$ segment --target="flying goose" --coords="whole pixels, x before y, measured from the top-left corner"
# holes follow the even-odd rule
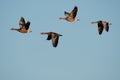
[[[9,30],[13,30],[23,33],[28,33],[33,31],[29,30],[30,22],[28,20],[27,23],[26,23],[24,18],[22,16],[19,22],[19,24],[20,28],[12,28]]]
[[[58,42],[59,38],[59,36],[63,36],[62,35],[54,32],[41,32],[41,34],[47,34],[48,35],[47,40],[52,40],[52,43],[53,47],[57,47]]]
[[[97,22],[99,35],[101,35],[103,31],[104,28],[108,33],[109,29],[109,25],[113,25],[112,24],[106,21],[98,20],[100,21],[91,22],[91,24],[96,24]]]
[[[77,13],[78,9],[76,5],[73,10],[69,13],[69,12],[64,11],[64,13],[66,17],[64,18],[58,18],[61,20],[66,20],[70,22],[75,22],[79,20],[79,19],[76,18]]]

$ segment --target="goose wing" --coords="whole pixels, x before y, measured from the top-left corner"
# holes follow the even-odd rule
[[[101,35],[103,31],[103,27],[101,26],[102,27],[98,27],[98,31],[99,35]]]
[[[28,30],[30,25],[30,24],[29,20],[25,25],[26,30]]]
[[[104,27],[107,32],[109,31],[109,23],[107,21],[105,24],[104,22]]]
[[[59,38],[60,37],[56,34],[52,34],[52,41],[53,47],[57,47],[58,42]]]
[[[98,27],[98,31],[100,36],[101,35],[103,31],[104,25],[103,27],[103,22],[102,21],[98,21],[98,25],[97,23]]]
[[[25,20],[22,16],[19,22],[19,23],[21,29],[24,25],[25,27]]]
[[[71,10],[70,17],[71,17],[75,18],[77,14],[78,9],[76,5],[72,11]]]
[[[51,40],[52,36],[51,34],[48,34],[47,40]]]
[[[67,17],[71,14],[65,11],[64,13],[66,17]]]

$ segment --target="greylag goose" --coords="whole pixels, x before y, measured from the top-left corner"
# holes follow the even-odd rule
[[[106,21],[98,20],[100,21],[91,22],[91,24],[96,24],[97,22],[98,27],[98,31],[99,35],[101,35],[103,31],[104,28],[108,33],[109,29],[109,25],[113,25],[112,24]]]
[[[47,34],[48,35],[47,40],[52,40],[52,43],[53,47],[57,47],[58,42],[59,38],[59,36],[63,36],[62,35],[54,32],[41,32],[41,34]]]
[[[64,18],[58,18],[61,20],[66,20],[70,22],[75,22],[79,20],[79,19],[76,18],[77,13],[78,9],[76,5],[74,8],[70,13],[65,11],[64,13],[66,17]]]
[[[29,30],[30,22],[28,20],[27,23],[26,23],[24,18],[22,16],[19,22],[19,24],[20,28],[12,28],[9,30],[13,30],[23,33],[28,33],[33,31]]]

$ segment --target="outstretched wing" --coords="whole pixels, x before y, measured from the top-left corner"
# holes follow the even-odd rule
[[[25,25],[26,30],[28,30],[30,25],[30,24],[29,20]]]
[[[103,31],[103,27],[104,29],[102,21],[98,21],[98,29],[99,35],[101,35]]]
[[[64,12],[65,16],[67,17],[71,14],[65,11]]]
[[[97,23],[98,27],[98,31],[100,36],[101,35],[103,31],[104,25],[103,27],[103,22],[102,21],[98,21],[98,25]]]
[[[19,22],[20,28],[24,26],[25,26],[25,21],[23,17],[22,16]]]
[[[99,36],[100,35],[101,35],[103,31],[103,27],[98,27]]]
[[[52,37],[51,34],[48,34],[47,40],[51,40]]]
[[[105,24],[104,22],[104,27],[107,32],[109,31],[109,23],[107,21]]]
[[[58,42],[59,38],[59,36],[55,34],[52,34],[52,41],[53,47],[57,47]]]
[[[72,11],[71,10],[70,16],[74,18],[76,17],[78,9],[76,5]]]

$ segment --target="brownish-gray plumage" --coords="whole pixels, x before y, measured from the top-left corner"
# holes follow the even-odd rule
[[[24,18],[22,16],[19,22],[19,24],[20,28],[12,28],[9,30],[13,30],[23,33],[28,33],[33,31],[29,30],[30,22],[28,20],[27,23],[26,23]]]
[[[109,29],[109,25],[110,25],[112,24],[106,21],[98,20],[100,21],[91,22],[91,24],[96,24],[97,22],[99,35],[101,35],[103,31],[104,28],[108,33]]]
[[[41,34],[47,34],[48,35],[47,40],[52,40],[53,47],[57,47],[58,42],[59,40],[59,36],[63,36],[62,35],[54,32],[41,32]]]
[[[79,19],[76,18],[76,17],[78,10],[77,6],[74,7],[74,8],[70,13],[65,11],[64,13],[66,17],[64,18],[58,18],[61,20],[66,20],[70,22],[75,22],[79,20]]]

